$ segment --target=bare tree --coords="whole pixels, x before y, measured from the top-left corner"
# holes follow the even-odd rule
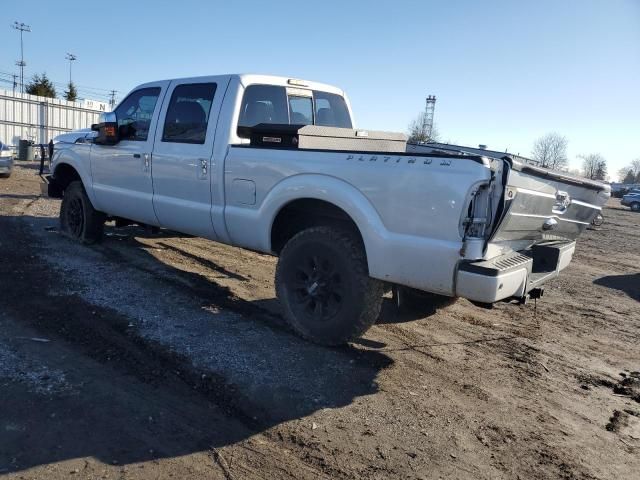
[[[583,174],[586,178],[600,180],[605,180],[607,173],[607,163],[605,158],[600,154],[590,154],[586,155],[581,155],[577,156],[582,159]]]
[[[625,183],[640,183],[640,157],[631,161],[630,165],[624,167],[618,171],[619,178]]]
[[[535,140],[532,152],[533,158],[538,161],[540,166],[556,170],[566,167],[568,163],[567,150],[568,141],[567,138],[557,133],[549,133]]]
[[[434,123],[431,131],[431,135],[429,135],[425,128],[424,121],[426,113],[422,111],[409,125],[409,129],[408,133],[410,142],[428,142],[430,141],[435,142],[439,141],[440,136]]]

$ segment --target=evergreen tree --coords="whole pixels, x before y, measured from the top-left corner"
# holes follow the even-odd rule
[[[624,178],[622,183],[627,184],[631,184],[635,183],[636,178],[632,170],[629,170],[627,174]]]
[[[64,92],[64,96],[65,100],[73,102],[77,100],[78,94],[77,95],[77,90],[72,81],[68,85],[68,89]]]
[[[52,98],[56,98],[56,91],[54,86],[52,82],[47,77],[46,73],[42,73],[41,75],[35,74],[32,79],[30,83],[28,83],[25,90],[28,94]]]

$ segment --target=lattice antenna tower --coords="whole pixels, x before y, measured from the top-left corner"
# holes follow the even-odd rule
[[[426,140],[430,140],[432,135],[435,109],[436,97],[433,95],[428,95],[426,99],[425,115],[424,116],[422,129],[426,136]]]

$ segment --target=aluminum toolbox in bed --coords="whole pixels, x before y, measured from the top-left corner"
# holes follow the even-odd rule
[[[272,124],[260,124],[253,127],[238,127],[238,135],[244,138],[250,138],[252,146],[326,150],[348,151],[405,153],[407,138],[404,134],[399,133],[308,125],[309,126]]]

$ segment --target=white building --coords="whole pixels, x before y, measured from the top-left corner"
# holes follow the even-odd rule
[[[48,143],[50,139],[62,133],[88,127],[97,122],[98,116],[101,112],[109,111],[108,103],[91,100],[86,100],[74,102],[69,102],[65,100],[37,96],[4,90],[0,90],[0,141],[10,145],[17,145],[20,139],[31,140],[35,143]]]

